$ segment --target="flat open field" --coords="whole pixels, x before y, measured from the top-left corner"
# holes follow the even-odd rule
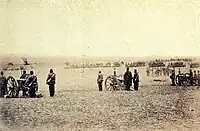
[[[113,73],[113,68],[91,69],[64,69],[64,65],[51,65],[45,64],[36,66],[34,70],[38,77],[39,83],[39,92],[45,95],[43,98],[35,99],[24,99],[20,98],[16,99],[0,99],[0,113],[1,118],[0,125],[0,130],[66,130],[144,130],[198,130],[200,126],[199,122],[200,108],[199,104],[200,96],[200,90],[196,87],[189,87],[185,88],[181,87],[170,87],[170,81],[168,77],[160,77],[157,79],[165,79],[167,82],[154,82],[152,77],[147,77],[144,68],[137,68],[139,71],[141,81],[139,91],[131,91],[129,92],[125,91],[107,92],[109,91],[98,92],[96,81],[97,75],[99,70],[102,70],[104,75],[104,79],[109,75]],[[54,69],[57,75],[56,94],[54,98],[49,98],[48,87],[45,83],[46,77],[50,68]],[[19,71],[14,71],[12,72],[5,72],[5,76],[12,75],[17,78],[21,75]],[[116,68],[118,74],[122,74],[125,72],[125,68]],[[130,69],[133,73],[134,68]]]

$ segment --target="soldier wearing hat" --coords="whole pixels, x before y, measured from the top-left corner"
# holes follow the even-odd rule
[[[5,97],[3,96],[6,95],[7,89],[7,82],[6,77],[5,77],[3,72],[1,70],[0,77],[0,98],[1,98]]]
[[[47,78],[46,83],[47,84],[49,85],[49,89],[50,97],[53,97],[55,93],[55,89],[56,77],[55,72],[54,74],[53,69],[50,69],[50,73],[49,73]]]
[[[136,69],[134,71],[133,84],[134,82],[134,90],[138,91],[139,83],[139,75]]]
[[[32,71],[30,71],[30,73],[27,79],[26,80],[25,85],[27,85],[30,89],[29,88],[29,93],[31,98],[35,98],[36,97],[36,93],[38,90],[37,76],[33,74],[35,73]]]
[[[102,75],[101,71],[99,71],[98,78],[97,77],[97,82],[99,90],[100,91],[102,91],[102,87],[103,79],[103,73]]]
[[[124,75],[124,83],[126,86],[126,90],[128,90],[129,92],[131,85],[132,87],[132,74],[129,70],[129,69],[128,67]]]

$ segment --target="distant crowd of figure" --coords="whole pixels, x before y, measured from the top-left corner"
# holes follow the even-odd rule
[[[159,69],[159,67],[155,68],[151,67],[153,68],[147,68],[146,72],[148,77],[149,76],[151,75],[154,76],[169,76],[170,75],[171,69],[167,68],[169,67],[163,68],[160,67]]]
[[[126,90],[130,91],[131,89],[129,88],[133,85],[131,84],[134,83],[134,90],[138,91],[139,83],[139,75],[136,69],[135,68],[134,73],[133,77],[132,74],[130,70],[129,69],[128,67],[126,70],[126,71],[123,76],[124,78],[124,84],[126,87],[125,91]],[[103,88],[102,84],[104,80],[103,79],[103,75],[101,71],[100,70],[97,78],[97,82],[99,90],[100,91],[104,90],[103,89]],[[116,71],[114,71],[114,75],[116,78]]]
[[[23,87],[27,87],[30,89],[24,88],[22,90],[24,98],[25,97],[29,95],[30,98],[36,98],[37,96],[38,87],[37,76],[33,73],[35,72],[31,71],[30,72],[28,75],[25,70],[24,70],[21,76],[20,77],[20,78],[22,81],[21,85],[22,84],[25,86]],[[56,78],[55,74],[51,68],[50,71],[50,72],[47,77],[46,84],[50,85],[49,86],[49,89],[50,97],[53,97],[55,93],[55,88]],[[3,72],[1,70],[0,79],[0,98],[1,98],[8,94],[7,86],[8,82],[7,84],[7,78],[5,77]]]

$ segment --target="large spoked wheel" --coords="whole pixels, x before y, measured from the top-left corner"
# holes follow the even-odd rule
[[[124,86],[117,78],[111,75],[112,76],[108,76],[105,81],[105,87],[107,91],[113,91],[120,90],[124,90],[125,87]]]
[[[105,87],[107,91],[111,91],[115,90],[114,80],[113,80],[112,76],[110,76],[106,78],[105,83]]]
[[[19,92],[19,91],[16,80],[15,81],[14,77],[10,76],[7,78],[7,93],[8,97],[13,98],[17,97],[17,96]]]

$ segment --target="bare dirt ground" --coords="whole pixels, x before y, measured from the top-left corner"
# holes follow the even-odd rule
[[[98,92],[96,85],[96,77],[99,69],[71,70],[64,70],[61,68],[57,67],[56,74],[59,79],[56,86],[56,96],[53,98],[49,98],[47,85],[43,84],[45,83],[46,73],[48,73],[48,69],[40,67],[37,71],[38,76],[40,79],[40,92],[46,96],[38,99],[1,99],[0,102],[1,106],[0,111],[1,120],[0,125],[0,130],[77,130],[198,130],[199,124],[200,106],[199,102],[200,98],[200,90],[195,87],[189,87],[185,88],[181,87],[170,87],[169,78],[158,78],[161,79],[166,79],[166,82],[153,82],[153,77],[145,77],[145,69],[139,69],[139,73],[141,74],[141,85],[138,92],[134,91],[129,92],[125,91],[107,92],[109,91]],[[108,69],[101,69],[104,73],[105,78],[108,74],[112,74],[113,69],[106,68]],[[118,72],[124,72],[124,69],[118,69]],[[17,72],[12,72],[14,76],[18,76]],[[11,73],[7,73],[8,76]]]

